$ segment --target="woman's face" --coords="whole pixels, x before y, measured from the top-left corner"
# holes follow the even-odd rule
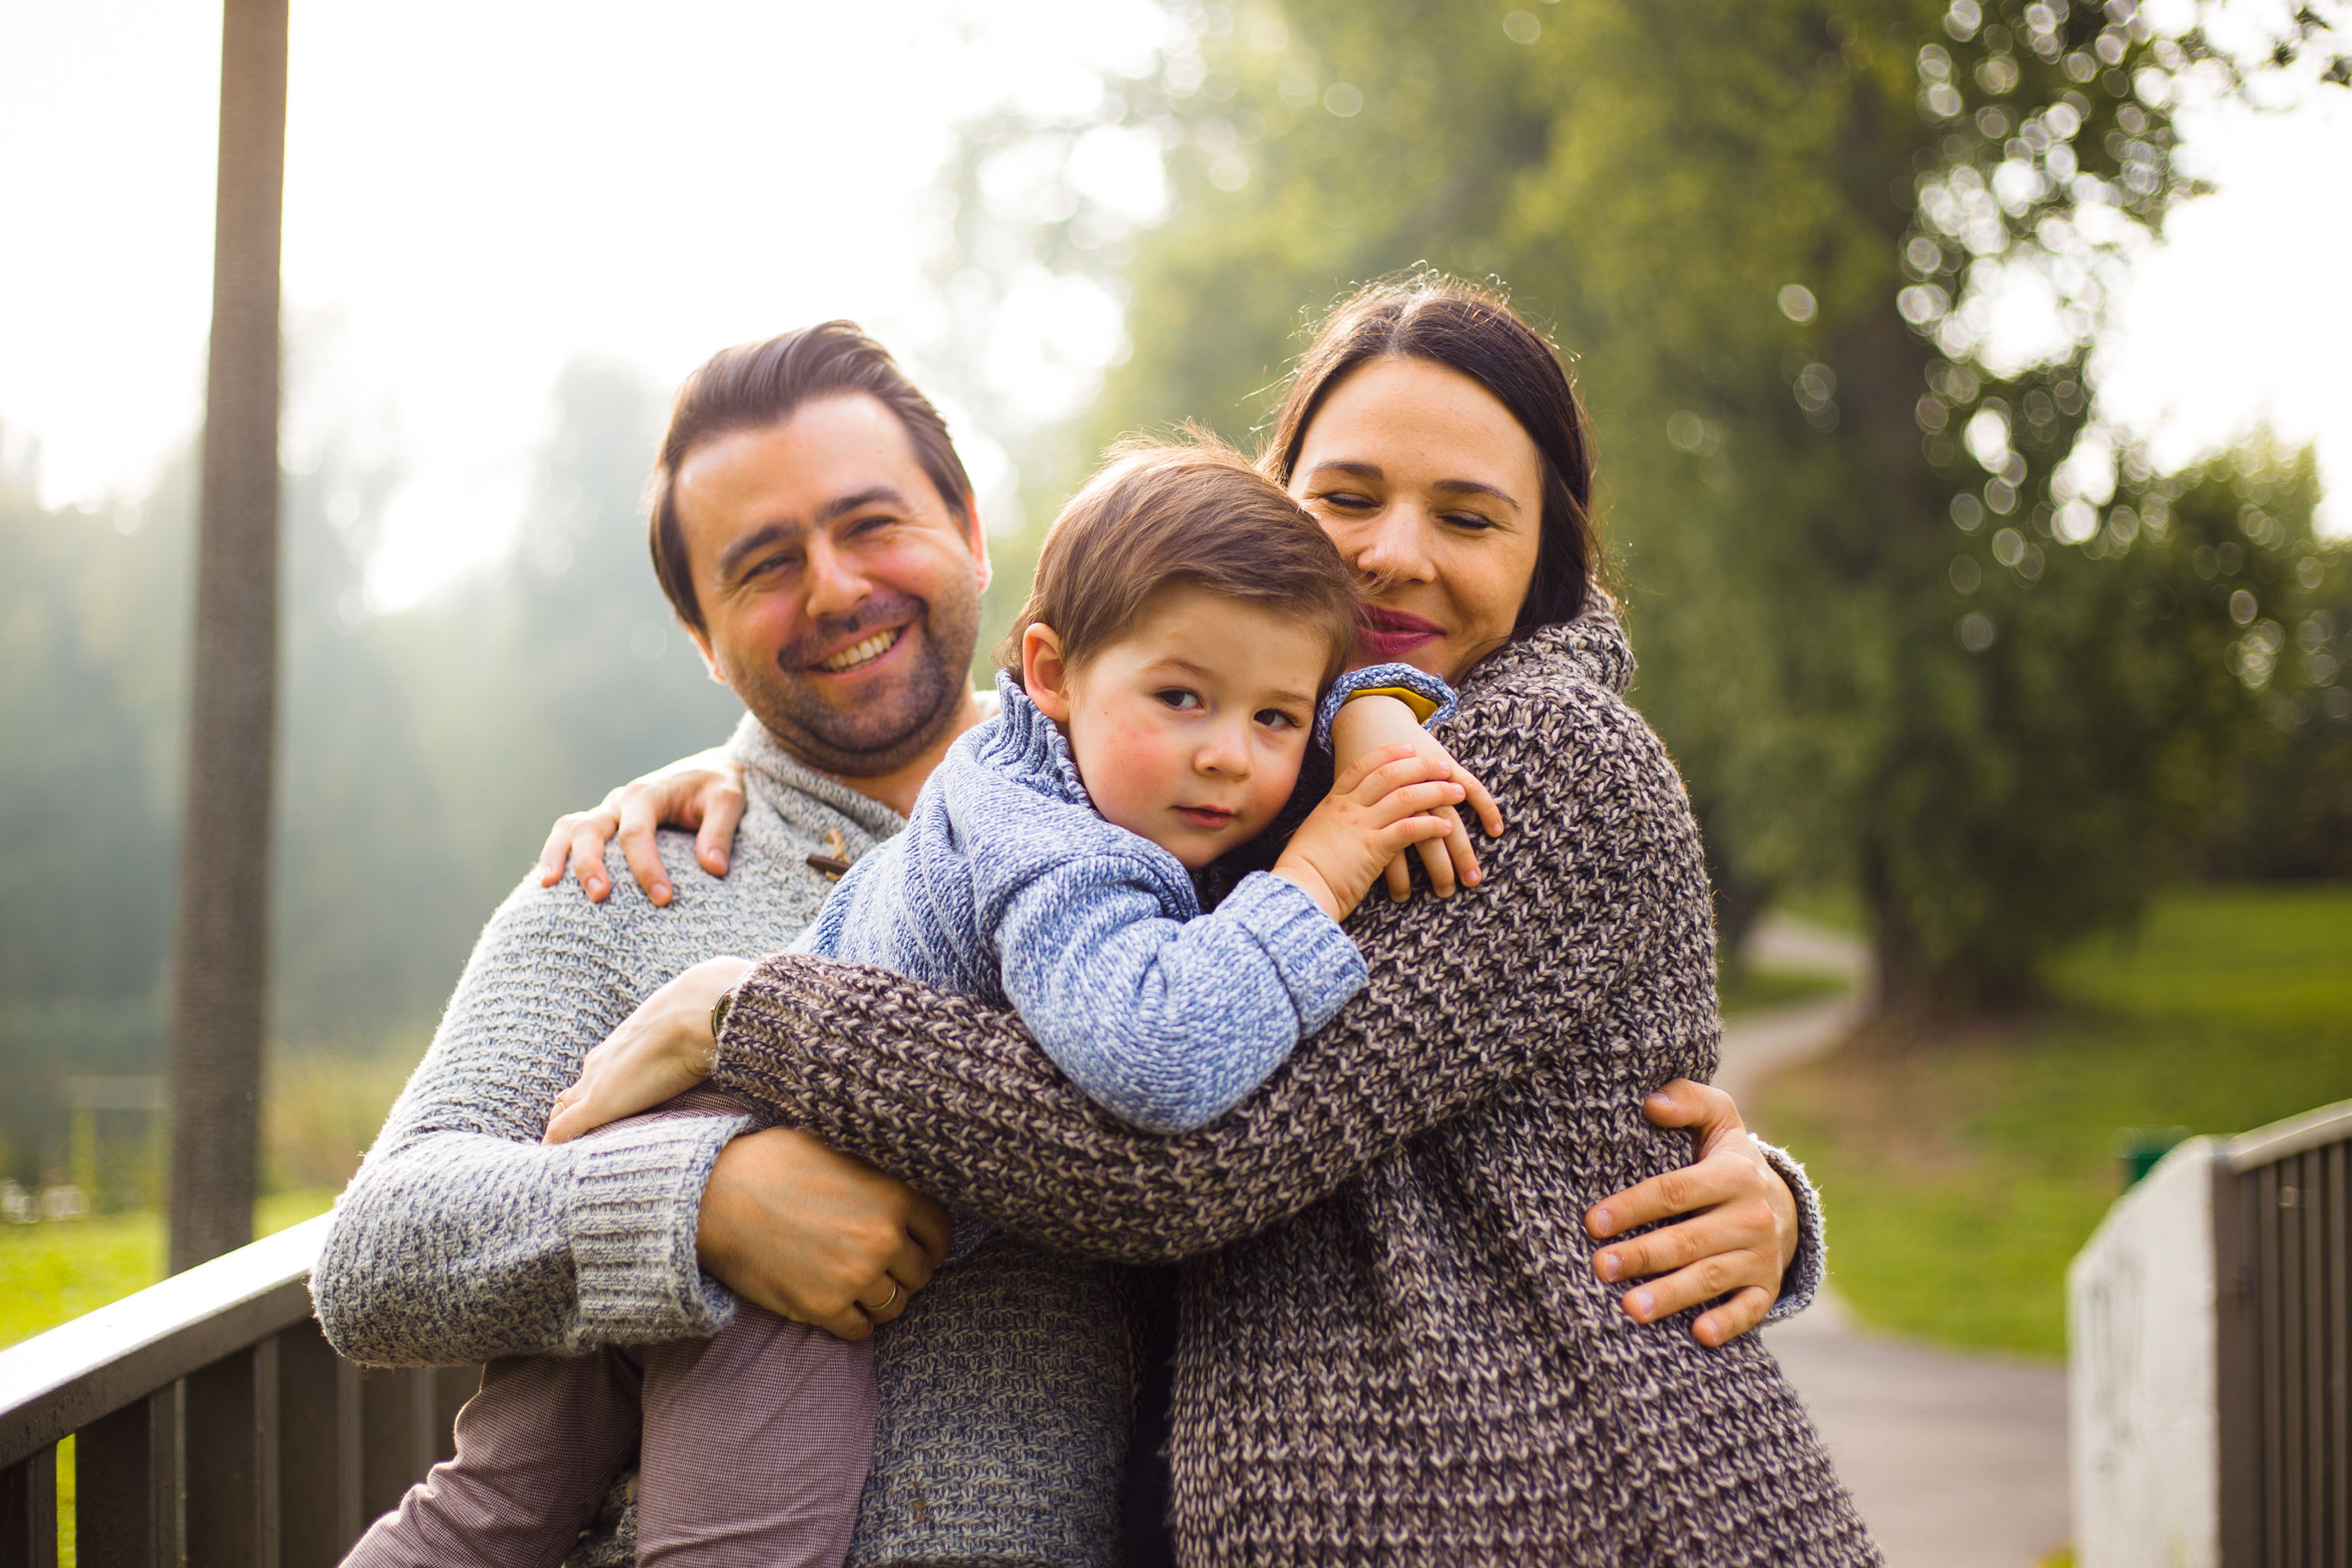
[[[1330,391],[1307,429],[1289,489],[1366,581],[1370,597],[1357,646],[1357,665],[1401,660],[1451,680],[1508,637],[1532,581],[1540,537],[1541,458],[1534,443],[1505,405],[1475,381],[1444,365],[1418,359],[1371,360],[1350,372]]]

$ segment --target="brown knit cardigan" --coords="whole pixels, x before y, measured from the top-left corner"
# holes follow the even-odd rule
[[[1604,608],[1522,639],[1478,666],[1443,738],[1505,806],[1510,831],[1482,849],[1487,881],[1446,901],[1369,900],[1349,925],[1370,962],[1370,984],[1240,1108],[1194,1134],[1156,1137],[1113,1121],[1059,1074],[1011,1016],[874,969],[791,955],[768,960],[745,983],[725,1028],[713,1080],[771,1113],[1050,1247],[1121,1261],[1182,1260],[1171,1463],[1178,1553],[1186,1564],[1849,1564],[1880,1560],[1796,1398],[1756,1336],[1711,1351],[1690,1338],[1689,1315],[1637,1326],[1593,1273],[1580,1215],[1594,1201],[1688,1162],[1690,1141],[1643,1119],[1643,1097],[1667,1078],[1710,1076],[1718,1043],[1710,904],[1696,827],[1677,775],[1656,738],[1621,698],[1632,662],[1615,619]]]

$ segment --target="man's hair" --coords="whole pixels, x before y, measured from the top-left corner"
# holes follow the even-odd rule
[[[1195,588],[1286,613],[1322,633],[1330,649],[1322,684],[1335,679],[1353,650],[1360,595],[1352,574],[1316,521],[1243,456],[1204,432],[1187,426],[1180,440],[1129,437],[1112,447],[1107,462],[1062,509],[1046,533],[1027,602],[997,653],[1001,665],[1018,673],[1026,627],[1042,622],[1058,636],[1066,663],[1076,668],[1129,632],[1156,597],[1172,589]]]
[[[648,542],[656,577],[678,617],[690,627],[706,629],[674,499],[677,471],[698,445],[722,435],[782,423],[808,403],[833,396],[863,394],[875,397],[897,417],[907,432],[918,460],[954,518],[961,521],[970,502],[972,487],[937,409],[909,381],[887,352],[848,320],[834,320],[719,352],[688,376],[677,394],[648,488]]]

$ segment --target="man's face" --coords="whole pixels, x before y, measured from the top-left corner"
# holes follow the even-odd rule
[[[791,751],[814,768],[851,778],[885,775],[918,758],[960,709],[976,642],[979,595],[988,580],[987,556],[975,515],[951,511],[919,464],[904,426],[878,399],[858,393],[810,403],[779,424],[721,435],[694,448],[675,476],[675,504],[705,626],[695,638],[711,669]]]

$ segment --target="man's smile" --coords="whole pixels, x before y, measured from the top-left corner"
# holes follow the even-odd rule
[[[877,631],[860,641],[819,660],[816,667],[826,673],[838,674],[853,672],[879,660],[895,647],[908,628],[905,625]]]

